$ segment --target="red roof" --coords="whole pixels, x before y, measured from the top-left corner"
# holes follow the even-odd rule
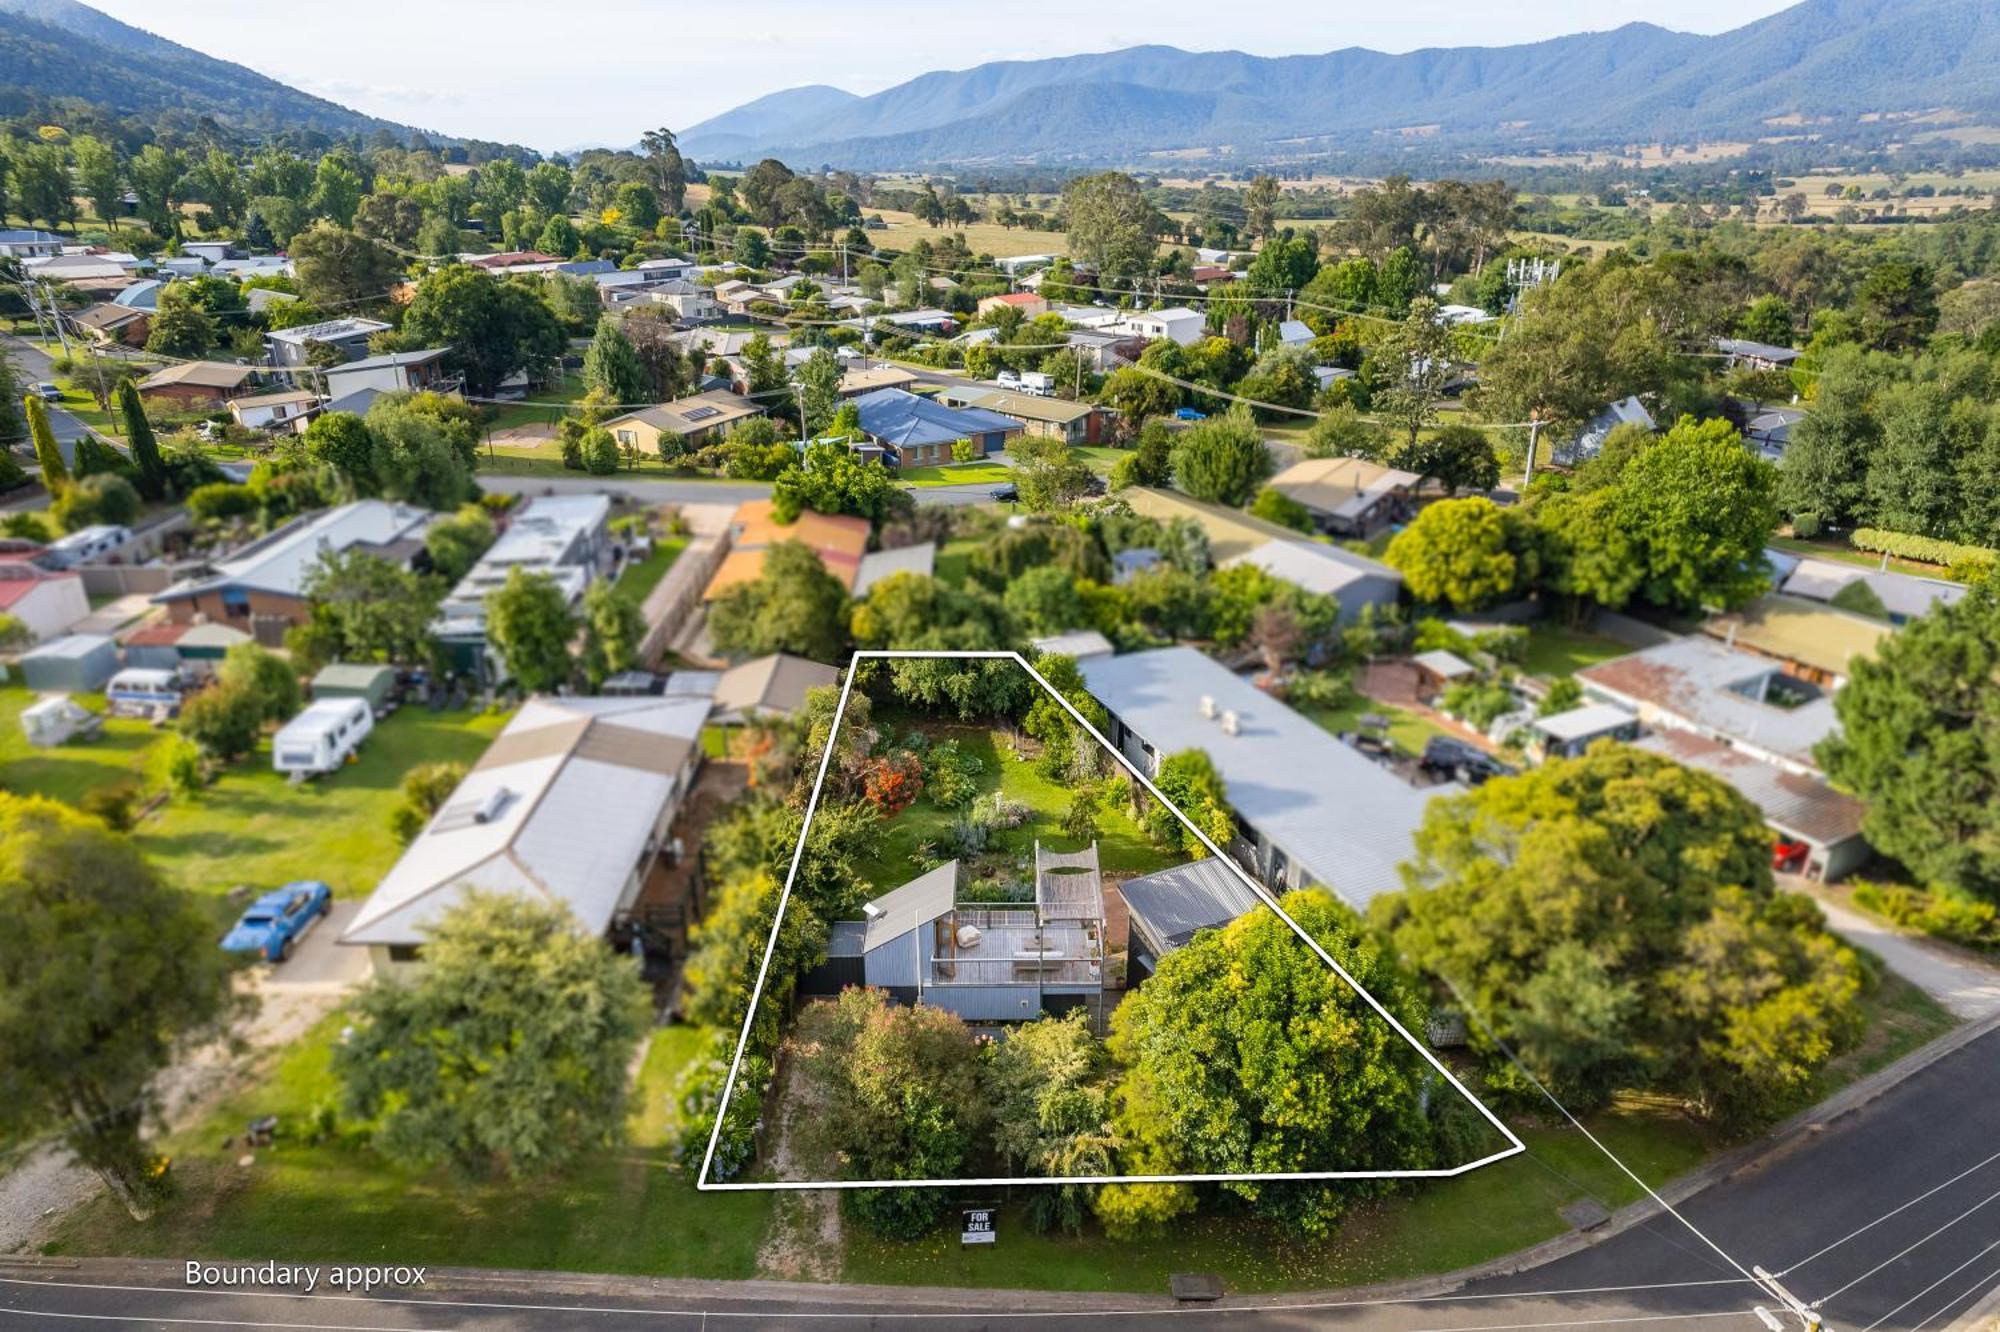
[[[76,572],[51,573],[18,557],[0,556],[0,611],[19,603],[38,587],[61,578],[79,578]]]
[[[1035,293],[1028,292],[1004,294],[994,298],[997,303],[1011,305],[1028,305],[1040,302],[1044,299]]]
[[[193,625],[163,619],[143,624],[122,636],[119,642],[126,647],[141,647],[174,646]]]
[[[560,257],[536,251],[514,251],[479,257],[468,261],[471,266],[486,268],[500,268],[528,264],[535,264],[560,262]]]

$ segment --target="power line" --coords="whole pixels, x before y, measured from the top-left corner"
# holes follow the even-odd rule
[[[1996,1152],[1982,1160],[1894,1208],[1878,1216],[1778,1272],[1779,1277],[1787,1276],[1837,1248],[1931,1197],[1957,1182],[2000,1159],[2000,1152]]]

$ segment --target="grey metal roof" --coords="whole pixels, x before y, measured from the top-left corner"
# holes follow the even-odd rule
[[[1823,779],[1790,772],[1729,745],[1684,731],[1661,731],[1638,739],[1636,746],[1720,777],[1758,807],[1769,824],[1784,833],[1826,848],[1860,835],[1865,810],[1861,802],[1830,787]]]
[[[1456,791],[1450,785],[1420,791],[1193,648],[1175,647],[1081,661],[1079,667],[1089,688],[1117,718],[1162,756],[1193,748],[1207,751],[1222,776],[1230,803],[1240,816],[1314,879],[1359,907],[1378,894],[1401,888],[1398,866],[1412,854],[1412,838],[1431,795]],[[1218,718],[1226,711],[1237,714],[1238,734],[1225,735]],[[1215,700],[1217,720],[1204,716],[1199,702],[1204,696]]]
[[[1790,708],[1762,701],[1759,690],[1783,670],[1777,661],[1733,648],[1704,635],[1680,638],[1576,672],[1588,695],[1653,709],[1686,727],[1767,752],[1815,769],[1814,746],[1838,727],[1831,696],[1824,695]]]
[[[1553,739],[1566,742],[1607,734],[1636,721],[1634,714],[1614,704],[1599,703],[1580,706],[1561,713],[1535,719],[1531,724],[1534,729]]]
[[[930,871],[867,904],[868,919],[864,939],[864,949],[871,951],[946,914],[954,903],[959,862],[953,860]]]
[[[1401,584],[1401,574],[1391,567],[1333,545],[1304,539],[1271,541],[1224,562],[1228,565],[1252,563],[1274,577],[1320,595],[1336,595],[1341,590],[1364,580],[1379,580],[1396,587]]]
[[[1921,616],[1938,604],[1951,605],[1967,595],[1966,585],[1887,570],[1874,570],[1829,560],[1805,558],[1784,579],[1779,589],[1786,594],[1828,602],[1843,589],[1856,581],[1866,584],[1892,618],[1898,621]]]
[[[1127,881],[1118,887],[1133,924],[1157,955],[1184,945],[1201,929],[1220,927],[1262,905],[1261,899],[1226,865],[1212,856]]]

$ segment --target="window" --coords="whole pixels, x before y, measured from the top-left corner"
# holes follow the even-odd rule
[[[393,962],[406,963],[420,960],[421,945],[401,944],[392,944],[387,946],[389,960]]]
[[[235,617],[247,616],[250,612],[250,604],[247,592],[240,588],[230,587],[222,590],[221,598],[225,614]]]
[[[621,429],[616,432],[617,442],[622,446],[632,446],[635,442],[634,432],[629,429]]]

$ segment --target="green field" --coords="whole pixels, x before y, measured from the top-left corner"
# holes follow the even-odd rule
[[[107,719],[103,732],[94,740],[41,750],[29,745],[19,725],[19,713],[37,700],[37,695],[18,684],[0,688],[0,788],[14,793],[43,795],[75,805],[88,791],[125,782],[143,782],[146,756],[162,734],[147,722],[127,719]],[[73,701],[102,715],[105,707],[102,695],[72,695]]]
[[[911,467],[898,470],[898,480],[920,487],[982,484],[999,485],[1013,480],[1012,468],[1002,464],[991,462],[968,462],[936,466]]]
[[[535,1182],[471,1181],[386,1164],[361,1140],[340,1131],[322,1138],[309,1131],[317,1113],[338,1103],[328,1055],[346,1018],[337,1012],[281,1057],[269,1079],[229,1099],[202,1123],[165,1141],[179,1193],[147,1224],[135,1224],[102,1196],[64,1220],[48,1252],[172,1258],[190,1254],[221,1258],[456,1265],[744,1279],[755,1275],[756,1251],[772,1202],[768,1194],[698,1194],[668,1147],[673,1080],[704,1042],[698,1029],[671,1026],[655,1032],[635,1089],[627,1143],[554,1178]],[[246,1170],[222,1143],[253,1117],[278,1115],[279,1139]]]
[[[1553,679],[1573,674],[1577,671],[1629,653],[1635,649],[1614,639],[1585,630],[1571,629],[1548,623],[1531,625],[1523,667],[1528,673]]]

